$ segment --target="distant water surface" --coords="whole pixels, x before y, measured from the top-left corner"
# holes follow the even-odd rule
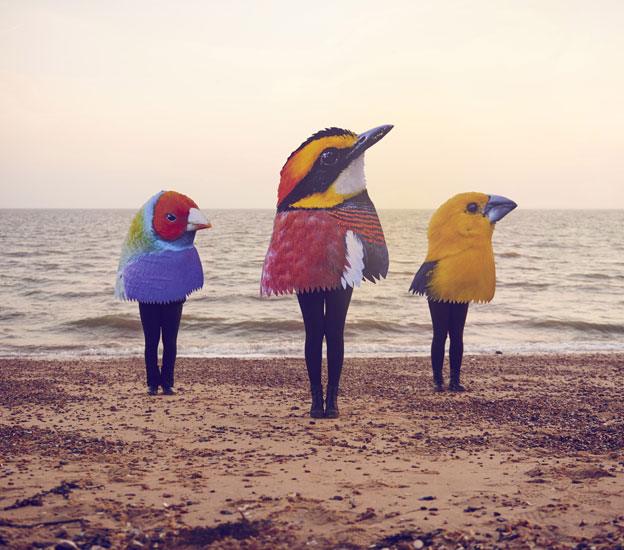
[[[624,211],[528,211],[519,209],[498,223],[494,236],[498,284],[493,303],[470,306],[465,336],[466,353],[624,350]],[[142,354],[143,344],[137,303],[120,303],[113,299],[113,288],[120,249],[134,212],[129,210],[0,210],[0,241],[4,263],[0,287],[0,356],[74,356]],[[263,259],[271,234],[274,210],[217,210],[208,212],[214,228],[198,233],[196,241],[203,263],[206,281],[204,289],[190,297],[185,306],[179,341],[180,355],[217,356],[301,355],[304,334],[296,297],[259,298],[259,281]],[[427,353],[430,341],[430,321],[425,299],[407,294],[410,283],[426,252],[426,228],[431,212],[419,210],[389,210],[379,212],[390,251],[390,272],[387,279],[377,284],[365,283],[354,293],[347,324],[346,347],[347,355],[395,355]]]

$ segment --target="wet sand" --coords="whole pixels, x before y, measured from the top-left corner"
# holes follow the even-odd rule
[[[299,359],[180,359],[176,369],[176,396],[146,396],[142,359],[65,361],[0,360],[0,546],[19,548],[313,548],[618,548],[624,541],[624,354],[524,356],[467,356],[464,370],[465,394],[432,393],[427,358],[347,359],[338,420],[310,420],[304,363]]]

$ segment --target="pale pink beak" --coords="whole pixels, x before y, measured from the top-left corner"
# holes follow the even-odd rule
[[[187,223],[186,231],[194,231],[211,228],[212,226],[206,217],[199,209],[195,208],[191,208],[189,212]]]

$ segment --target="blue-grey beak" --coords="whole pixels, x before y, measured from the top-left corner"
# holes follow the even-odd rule
[[[393,127],[393,125],[383,125],[362,133],[358,135],[358,140],[349,153],[347,159],[348,157],[349,162],[360,156],[365,151],[370,147],[382,139]]]
[[[517,204],[513,201],[503,196],[489,195],[489,199],[484,209],[483,213],[492,224],[500,220],[517,207]]]

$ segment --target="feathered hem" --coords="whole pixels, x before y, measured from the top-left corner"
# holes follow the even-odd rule
[[[174,298],[166,300],[140,300],[137,298],[124,296],[120,296],[116,295],[116,299],[123,302],[135,302],[151,304],[167,304],[185,301],[192,293],[202,289],[203,285],[196,288],[190,290],[182,297],[178,298]]]
[[[331,291],[341,289],[345,289],[349,287],[355,288],[360,286],[362,282],[368,280],[374,284],[381,279],[385,279],[385,275],[381,275],[378,277],[373,277],[372,279],[368,277],[363,277],[359,282],[352,282],[345,284],[339,282],[334,285],[298,288],[294,286],[291,286],[284,289],[276,290],[269,288],[265,288],[261,286],[260,292],[260,296],[263,297],[279,296],[291,294],[299,294],[323,291]]]
[[[491,300],[479,300],[475,299],[469,300],[462,300],[442,299],[431,296],[428,292],[424,291],[418,290],[410,286],[409,292],[415,295],[425,296],[429,301],[446,303],[461,304],[472,303],[483,304],[491,302]]]

